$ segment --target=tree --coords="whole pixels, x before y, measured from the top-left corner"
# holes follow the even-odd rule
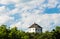
[[[7,25],[1,25],[0,28],[0,39],[59,39],[60,37],[60,27],[58,26],[50,32],[48,31],[47,31],[43,33],[44,32],[40,33],[27,33],[23,31],[18,30],[17,27],[14,27],[10,29],[5,26]]]
[[[6,25],[1,25],[0,28],[0,39],[7,39],[8,37],[8,32],[7,34],[8,30],[6,27]]]
[[[57,26],[56,28],[57,29],[55,30],[60,32],[60,26]]]

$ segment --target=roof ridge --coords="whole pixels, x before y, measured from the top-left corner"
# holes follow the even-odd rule
[[[42,28],[42,27],[35,23],[33,24],[28,28],[34,28],[32,27],[38,28]]]

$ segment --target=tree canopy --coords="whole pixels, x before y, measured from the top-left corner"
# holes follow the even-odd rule
[[[60,27],[58,26],[50,32],[48,31],[47,31],[43,33],[44,32],[40,33],[30,33],[18,30],[17,27],[11,28],[12,29],[6,27],[8,26],[5,25],[1,25],[0,28],[0,39],[60,39]]]

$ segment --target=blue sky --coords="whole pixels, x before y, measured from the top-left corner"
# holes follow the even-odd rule
[[[43,27],[43,31],[47,31],[47,30],[51,31],[53,29],[57,26],[60,26],[60,0],[0,0],[0,25],[4,24],[9,25],[7,26],[12,28],[16,26],[16,28],[17,26],[19,30],[20,29],[24,30],[28,29],[28,27],[34,23],[34,22],[38,24],[42,27]]]

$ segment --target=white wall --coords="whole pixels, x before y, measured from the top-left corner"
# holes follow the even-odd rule
[[[35,28],[30,28],[29,31],[30,33],[35,32]]]
[[[29,28],[29,31],[27,31],[31,33],[33,32],[37,33],[35,32],[40,33],[41,33],[41,28],[36,28],[38,29],[34,28]]]

